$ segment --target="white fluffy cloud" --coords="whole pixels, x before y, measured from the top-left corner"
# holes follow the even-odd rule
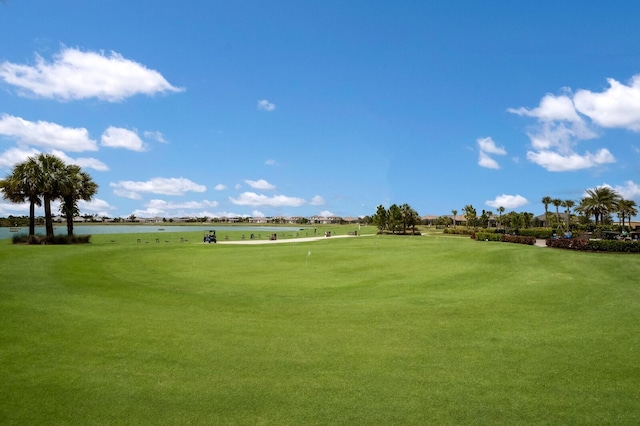
[[[108,212],[116,210],[116,207],[112,206],[104,200],[98,198],[94,198],[90,201],[85,201],[81,200],[77,203],[81,212],[88,212],[92,214],[98,214],[104,216],[108,216]]]
[[[111,126],[105,130],[101,138],[101,145],[106,147],[117,148],[121,148],[141,152],[146,150],[146,146],[135,131]]]
[[[276,186],[270,183],[263,179],[260,179],[256,181],[252,180],[245,180],[245,184],[246,182],[251,188],[261,190],[272,190],[276,189]]]
[[[83,168],[91,168],[98,171],[107,171],[110,169],[106,164],[99,160],[91,157],[87,158],[82,157],[76,158],[70,157],[63,152],[58,150],[52,150],[51,153],[61,159],[68,164],[75,164]]]
[[[219,191],[221,191],[227,189],[227,186],[223,184],[217,184],[216,186],[215,184],[214,190]]]
[[[497,161],[489,155],[505,155],[507,154],[506,150],[502,147],[497,146],[491,137],[477,139],[477,143],[479,150],[479,156],[478,165],[482,167],[494,169],[499,169],[500,167]]]
[[[11,168],[16,164],[27,160],[28,157],[32,157],[38,155],[39,151],[35,149],[31,148],[26,149],[16,148],[11,148],[1,154],[0,155],[0,168]]]
[[[71,48],[64,48],[49,62],[37,55],[35,65],[27,65],[17,64],[6,61],[0,64],[0,78],[9,84],[19,88],[20,93],[65,101],[90,98],[96,98],[111,102],[116,102],[138,94],[152,95],[157,93],[178,92],[184,90],[173,86],[158,72],[150,69],[115,52],[110,53],[85,51]]]
[[[515,109],[512,108],[507,111],[520,115],[534,117],[544,121],[559,121],[582,122],[582,120],[576,111],[572,99],[567,95],[556,96],[548,94],[541,99],[539,107],[532,109],[528,109],[523,107]]]
[[[110,183],[110,187],[114,188],[114,194],[132,199],[140,199],[143,193],[149,193],[167,195],[183,195],[189,192],[202,192],[206,191],[206,186],[197,184],[186,178],[162,178],[158,177],[145,181],[121,181],[114,183]]]
[[[290,197],[282,195],[277,195],[269,197],[265,195],[252,192],[244,192],[237,198],[229,197],[230,201],[234,204],[238,205],[259,206],[281,207],[285,206],[292,207],[298,207],[306,204],[306,202],[303,198],[295,197]]]
[[[523,108],[511,109],[507,111],[523,116],[538,118],[538,124],[536,128],[528,133],[533,150],[527,151],[527,159],[532,162],[550,171],[569,171],[594,167],[604,164],[615,162],[615,158],[609,150],[603,148],[594,154],[589,152],[581,153],[577,152],[578,145],[581,141],[596,138],[597,134],[583,118],[578,113],[573,98],[568,95],[547,95],[542,98],[538,107],[531,109]]]
[[[3,114],[0,118],[0,134],[15,140],[20,144],[48,149],[57,149],[76,152],[87,151],[96,151],[98,148],[96,141],[90,138],[88,130],[84,128],[74,128],[64,127],[58,124],[44,121],[32,122],[19,117]]]
[[[595,93],[588,90],[581,90],[577,91],[574,97],[574,102],[577,110],[591,119],[593,122],[602,127],[628,129],[636,132],[640,132],[640,74],[632,77],[628,85],[623,84],[611,78],[607,80],[610,87],[606,90],[600,93]]]
[[[265,99],[257,101],[257,106],[259,110],[271,112],[271,111],[275,110],[276,106],[272,103]]]
[[[594,154],[587,152],[582,155],[574,153],[569,153],[565,155],[554,151],[545,150],[536,152],[532,151],[527,152],[527,157],[530,161],[539,165],[552,172],[559,172],[586,169],[615,162],[615,158],[607,149],[603,148]]]
[[[636,183],[631,180],[627,180],[623,185],[617,185],[612,187],[622,198],[630,200],[636,200],[640,199],[640,184]]]
[[[495,208],[503,207],[506,209],[514,209],[522,206],[528,204],[528,200],[520,195],[513,195],[503,194],[498,196],[493,200],[489,200],[485,201],[485,205]]]

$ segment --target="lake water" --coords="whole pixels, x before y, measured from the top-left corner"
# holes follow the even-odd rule
[[[108,234],[149,233],[198,232],[214,230],[218,232],[230,231],[251,232],[283,232],[298,231],[304,228],[298,227],[253,226],[216,226],[215,224],[205,225],[168,225],[157,224],[153,225],[74,225],[74,234],[79,235]],[[0,239],[12,238],[15,234],[28,235],[28,226],[19,228],[17,231],[11,232],[17,228],[0,227]],[[55,235],[67,235],[66,225],[59,225],[54,227],[54,231]],[[36,235],[45,235],[45,227],[36,227]]]

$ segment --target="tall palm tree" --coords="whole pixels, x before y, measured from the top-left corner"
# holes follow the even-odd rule
[[[0,187],[3,191],[3,198],[15,203],[29,202],[29,236],[35,235],[35,206],[42,206],[37,185],[35,185],[35,178],[37,174],[37,169],[29,161],[25,161],[14,166],[13,172],[0,182]]]
[[[542,198],[541,202],[544,204],[545,208],[545,226],[548,230],[549,225],[548,210],[549,205],[552,203],[552,199],[550,196],[546,196]]]
[[[570,221],[571,209],[575,206],[575,202],[572,200],[567,200],[563,201],[562,206],[565,207],[566,217],[567,230],[570,230]]]
[[[62,214],[66,217],[67,231],[68,236],[73,236],[73,218],[79,213],[78,200],[90,201],[97,192],[98,186],[92,179],[90,175],[82,170],[78,165],[69,165],[60,171],[59,182],[59,190],[62,201],[60,207]]]
[[[454,230],[456,227],[456,218],[458,211],[455,209],[454,209],[450,212],[452,212],[453,218],[453,224]]]
[[[31,157],[27,162],[35,169],[34,182],[43,200],[45,216],[46,239],[53,238],[54,234],[52,213],[51,212],[51,202],[60,196],[59,179],[61,172],[65,167],[64,161],[54,155],[41,153],[35,158]]]
[[[559,207],[562,205],[563,201],[559,199],[552,199],[551,203],[555,206],[556,210],[556,221],[558,224],[558,226],[562,227],[559,214]]]
[[[502,206],[500,206],[498,207],[499,217],[499,221],[501,228],[502,226],[502,214],[505,210],[506,209]]]

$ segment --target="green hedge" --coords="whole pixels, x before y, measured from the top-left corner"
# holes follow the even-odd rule
[[[492,241],[503,242],[532,245],[535,244],[536,239],[535,237],[515,235],[502,234],[483,232],[479,232],[475,235],[475,239],[479,241]]]
[[[90,242],[91,235],[57,236],[52,237],[54,238],[48,238],[44,236],[36,235],[27,236],[25,235],[17,235],[12,238],[13,244],[85,244]]]
[[[547,247],[568,249],[584,251],[608,252],[617,253],[640,253],[640,241],[608,240],[590,240],[568,239],[548,239],[546,242]]]

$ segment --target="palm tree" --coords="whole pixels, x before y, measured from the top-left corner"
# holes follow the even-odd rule
[[[3,198],[15,203],[20,203],[28,201],[30,205],[29,210],[29,236],[35,236],[35,206],[42,206],[38,189],[35,183],[35,178],[37,174],[37,170],[31,162],[25,161],[14,166],[13,172],[4,179],[0,181],[0,187],[3,191]]]
[[[454,230],[456,227],[456,218],[458,211],[454,209],[450,212],[452,212],[453,218],[453,224]]]
[[[61,172],[65,167],[64,162],[59,158],[51,154],[41,154],[36,157],[28,158],[27,162],[34,170],[34,183],[37,188],[39,193],[43,198],[45,218],[46,239],[53,238],[54,233],[53,224],[53,220],[51,210],[51,201],[57,199],[60,195],[58,178],[61,176]]]
[[[502,206],[500,206],[498,207],[499,217],[499,221],[501,228],[502,226],[502,214],[505,210],[506,209]]]
[[[575,204],[576,203],[572,200],[567,200],[563,201],[562,206],[566,208],[566,216],[567,230],[570,230],[570,222],[571,208],[573,208]]]
[[[90,175],[82,170],[78,165],[69,165],[60,171],[61,175],[59,178],[59,190],[62,202],[60,206],[61,212],[66,218],[67,228],[67,236],[73,236],[73,218],[79,213],[78,200],[90,201],[97,192],[98,186],[92,179]]]
[[[555,206],[556,210],[556,220],[558,224],[559,227],[562,227],[562,225],[560,221],[559,211],[559,207],[562,205],[563,201],[559,199],[552,199],[551,203]]]
[[[548,230],[549,225],[548,212],[548,207],[552,202],[552,200],[550,196],[545,196],[541,200],[545,207],[545,226]]]
[[[617,192],[608,187],[602,186],[586,190],[587,196],[582,199],[575,210],[584,214],[589,218],[592,214],[595,218],[595,224],[597,225],[605,220],[614,209],[619,200],[621,199]]]
[[[631,200],[624,199],[620,199],[617,204],[617,209],[622,219],[622,226],[624,229],[625,223],[625,217],[628,221],[630,227],[631,224],[631,217],[638,215],[637,205],[635,201]]]

